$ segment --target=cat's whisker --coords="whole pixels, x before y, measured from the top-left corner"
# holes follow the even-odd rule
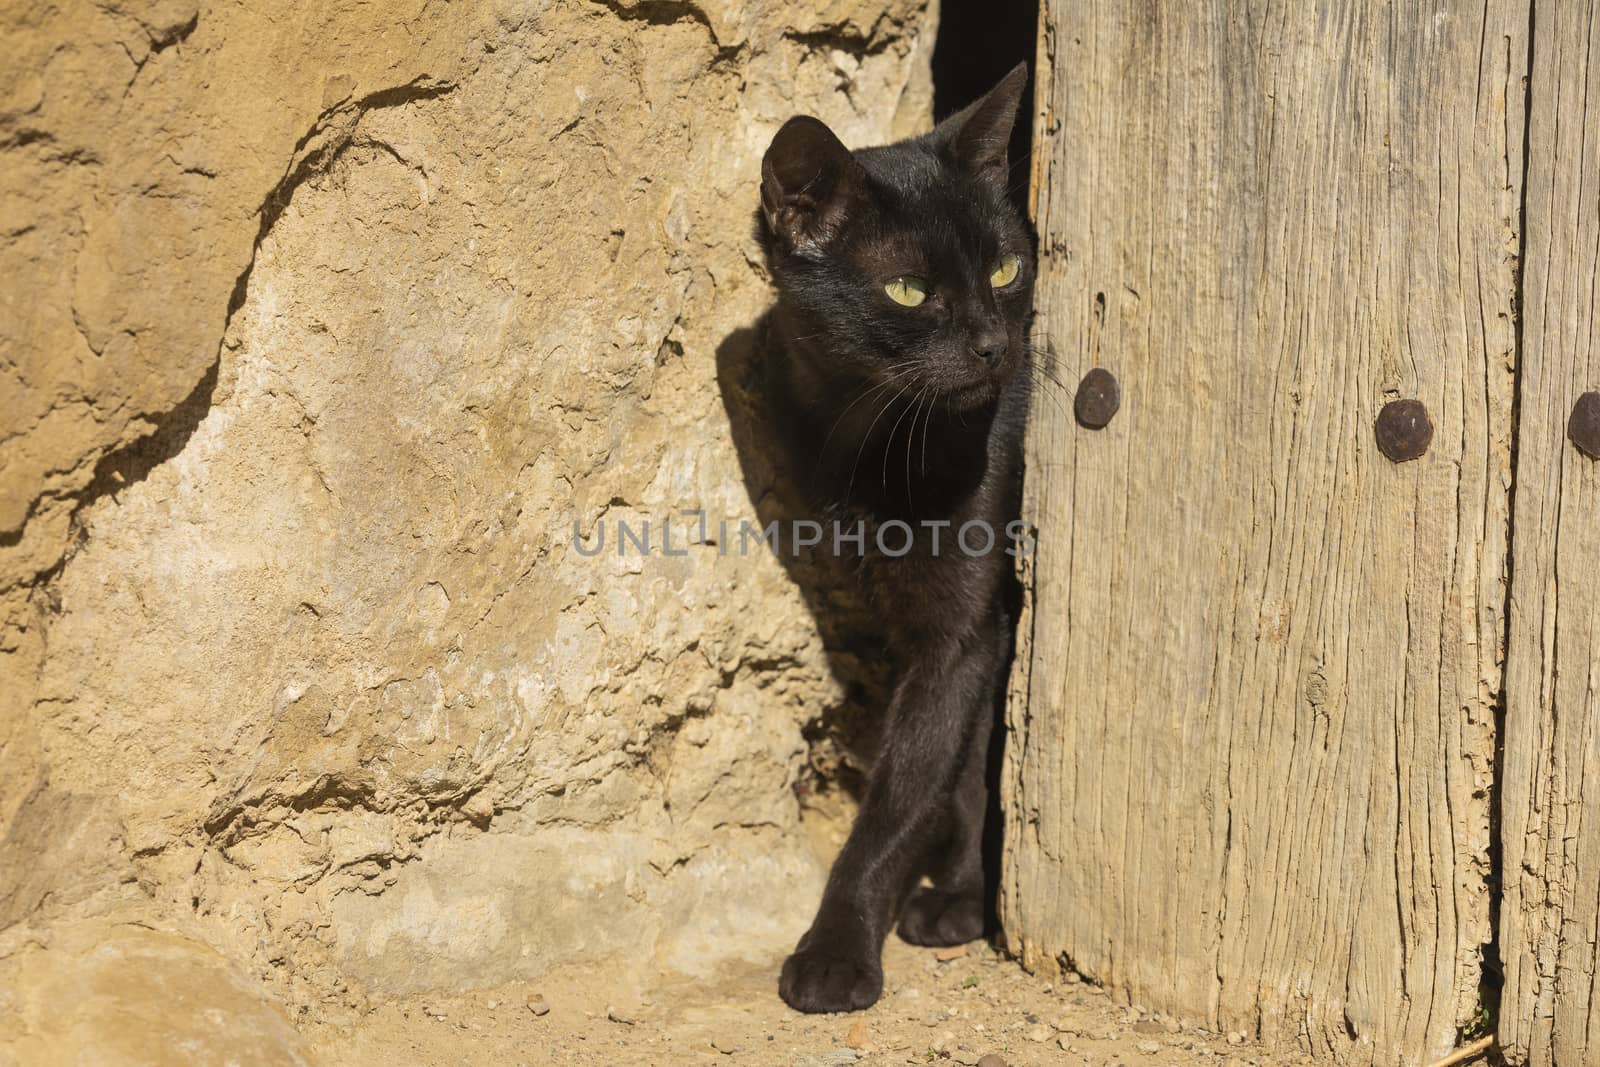
[[[1022,349],[1032,357],[1031,364],[1054,374],[1059,366],[1059,361],[1053,352],[1048,349],[1041,349],[1025,343]]]
[[[1033,381],[1040,383],[1047,382],[1071,393],[1071,387],[1058,376],[1053,369],[1036,363],[1031,362],[1025,365]]]
[[[1023,340],[1022,350],[1034,358],[1031,363],[1044,369],[1054,372],[1060,363],[1059,357],[1051,345],[1048,337],[1042,337],[1037,340],[1030,338]]]
[[[926,391],[925,386],[908,406],[900,414],[893,424],[888,438],[885,443],[881,477],[882,489],[887,490],[887,464],[892,448],[892,443],[898,428],[908,412],[914,409],[914,405],[920,404],[921,398]],[[913,418],[913,428],[915,424],[915,418]]]
[[[1031,390],[1030,396],[1042,397],[1055,405],[1058,413],[1064,418],[1072,418],[1067,405],[1061,397],[1064,393],[1068,400],[1073,399],[1073,392],[1057,379],[1040,377],[1040,371],[1035,368],[1029,368],[1030,385],[1039,387]],[[1057,386],[1060,391],[1044,388],[1047,384]]]
[[[920,463],[920,473],[926,476],[926,461],[927,441],[929,425],[937,405],[937,397],[930,398],[928,413],[923,423],[924,429]]]
[[[1074,390],[1052,372],[1038,366],[1030,366],[1027,371],[1031,380],[1040,383],[1047,383],[1055,386],[1071,394]]]
[[[911,454],[915,439],[915,430],[918,416],[922,414],[923,402],[932,387],[925,387],[923,391],[918,394],[916,401],[916,412],[908,429],[908,436],[906,448],[906,462],[905,469],[908,506],[914,511],[912,500],[913,495],[911,475]],[[925,430],[924,441],[926,433],[926,418],[924,422]]]
[[[1068,388],[1068,383],[1063,379],[1057,369],[1052,366],[1045,366],[1034,363],[1030,365],[1030,369],[1036,378],[1049,381],[1064,388]]]
[[[849,411],[867,398],[892,386],[914,372],[916,363],[913,358],[891,365],[890,370],[895,371],[889,378],[869,385],[846,407],[834,421],[818,450],[815,464],[820,465],[834,434]]]
[[[1059,397],[1047,392],[1041,392],[1036,395],[1046,398],[1054,405],[1059,416],[1064,419],[1070,421],[1075,417]]]
[[[850,499],[859,464],[865,449],[871,438],[873,430],[882,417],[894,404],[902,396],[911,389],[915,381],[906,384],[903,388],[887,401],[874,417],[860,443],[845,494],[845,500]]]
[[[1054,406],[1058,413],[1067,414],[1069,410],[1071,397],[1065,399],[1057,393],[1043,389],[1037,389],[1031,395],[1040,399]]]

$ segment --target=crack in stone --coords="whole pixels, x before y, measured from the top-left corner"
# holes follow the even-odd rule
[[[355,127],[367,112],[440,97],[454,90],[457,84],[449,81],[434,81],[425,75],[405,84],[376,91],[354,101],[345,101],[324,110],[296,143],[284,175],[267,194],[257,210],[260,221],[249,260],[235,282],[223,326],[224,338],[234,315],[246,299],[249,281],[261,245],[285,210],[299,186],[326,171],[352,143]],[[321,134],[331,131],[331,136],[321,143],[313,144]]]
[[[155,427],[150,433],[100,456],[89,484],[76,493],[71,522],[76,531],[60,558],[26,584],[41,585],[57,572],[82,538],[81,514],[101,498],[144,480],[155,468],[179,454],[209,411],[219,372],[224,341],[236,312],[244,303],[259,250],[301,184],[326,171],[352,143],[356,126],[366,112],[444,96],[455,89],[457,84],[421,76],[402,85],[381,89],[353,101],[345,101],[324,110],[295,145],[285,172],[256,209],[260,219],[248,261],[233,285],[214,357],[189,395],[168,411],[143,415],[143,419]],[[0,540],[0,547],[20,540],[45,494],[37,495],[21,527]],[[188,29],[176,34],[169,43],[181,41],[194,26],[187,23]],[[74,322],[88,342],[74,310]],[[329,136],[318,144],[318,137],[326,132]]]

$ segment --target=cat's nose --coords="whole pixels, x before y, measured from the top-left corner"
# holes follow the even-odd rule
[[[980,330],[973,335],[969,342],[970,351],[977,361],[984,364],[991,364],[999,360],[1008,347],[1008,337],[1004,327],[994,327]]]

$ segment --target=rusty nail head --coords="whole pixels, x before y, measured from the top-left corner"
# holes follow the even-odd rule
[[[1097,367],[1090,370],[1081,380],[1074,403],[1074,413],[1080,424],[1089,429],[1101,429],[1109,423],[1120,407],[1120,386],[1114,375],[1104,368]]]
[[[1386,403],[1380,411],[1376,421],[1375,432],[1379,448],[1387,458],[1397,464],[1419,458],[1426,452],[1431,442],[1434,429],[1424,404],[1415,399],[1402,399]]]
[[[1591,459],[1600,459],[1600,391],[1587,391],[1580,396],[1574,406],[1568,425],[1568,436],[1576,448]]]

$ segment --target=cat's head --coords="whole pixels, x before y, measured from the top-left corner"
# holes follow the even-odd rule
[[[1008,194],[1007,146],[1026,79],[1026,66],[1019,65],[986,95],[921,137],[888,146],[849,151],[825,124],[809,116],[792,117],[777,133],[762,162],[761,223],[769,265],[778,285],[786,326],[806,358],[826,363],[818,369],[835,381],[894,381],[939,397],[946,409],[960,411],[990,405],[1023,363],[1034,278],[1033,241]]]

